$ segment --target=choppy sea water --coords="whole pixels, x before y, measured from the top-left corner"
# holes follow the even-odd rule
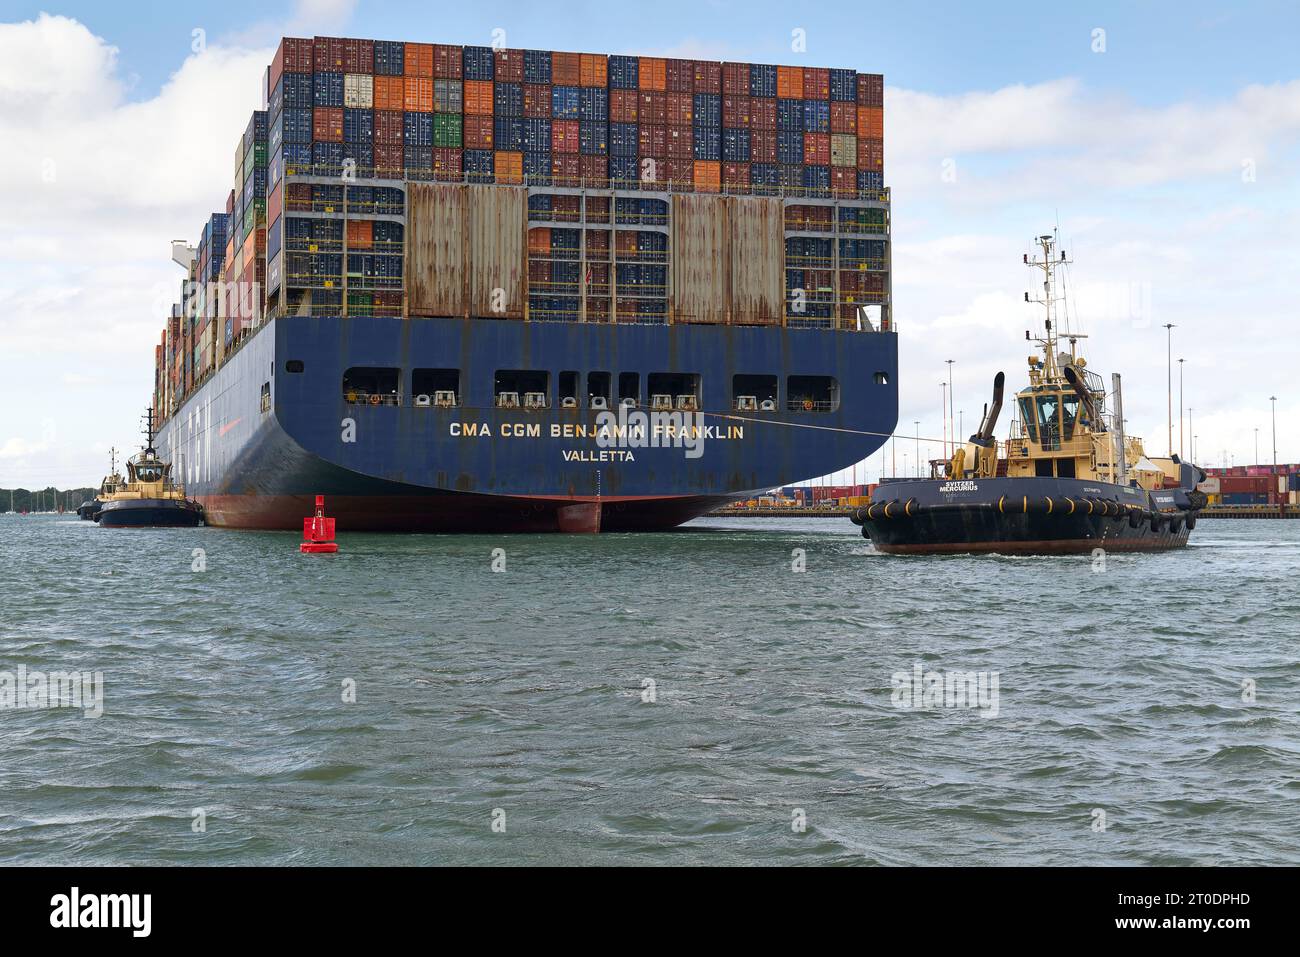
[[[490,537],[341,535],[339,556],[300,556],[295,534],[192,530],[107,530],[72,518],[0,516],[0,702],[19,671],[103,673],[102,716],[71,708],[10,707],[0,711],[0,862],[28,864],[1295,864],[1300,862],[1300,687],[1298,658],[1300,522],[1203,520],[1185,552],[1093,558],[884,557],[844,519],[708,519],[671,534]],[[928,675],[983,674],[985,695],[971,708],[902,691],[915,671]]]

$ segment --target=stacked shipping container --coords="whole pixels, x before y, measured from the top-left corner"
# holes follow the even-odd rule
[[[224,251],[209,239],[199,269],[232,283],[258,283],[278,311],[308,306],[316,313],[403,315],[407,181],[529,186],[526,265],[529,317],[541,319],[664,322],[674,317],[670,203],[662,197],[565,195],[567,189],[754,195],[808,200],[805,212],[785,214],[783,317],[741,308],[735,316],[807,326],[853,321],[860,303],[883,303],[888,296],[887,195],[883,193],[883,77],[848,70],[323,37],[282,39],[266,75],[266,112],[255,112],[237,148]],[[246,331],[247,317],[227,312],[218,342],[229,346]],[[211,356],[199,350],[196,374],[211,368]]]

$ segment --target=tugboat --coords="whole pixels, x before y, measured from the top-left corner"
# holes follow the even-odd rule
[[[116,465],[116,448],[110,448],[110,472],[104,478],[94,499],[83,502],[75,511],[81,520],[92,521],[98,521],[99,513],[104,501],[119,488],[125,484],[125,479],[118,473]]]
[[[186,498],[183,488],[171,481],[171,465],[162,461],[153,446],[154,436],[153,409],[149,407],[145,419],[146,444],[142,451],[127,461],[127,480],[105,496],[96,519],[104,527],[193,527],[202,523],[203,514],[201,505]]]
[[[1077,345],[1084,335],[1067,332],[1068,349],[1063,348],[1056,324],[1056,268],[1068,262],[1052,234],[1035,238],[1043,258],[1024,261],[1044,273],[1044,297],[1033,301],[1046,305],[1045,334],[1035,340],[1027,330],[1025,339],[1036,342],[1042,354],[1028,357],[1029,385],[1016,395],[1017,412],[1006,441],[999,443],[993,434],[1003,405],[1004,373],[995,375],[992,406],[986,405],[979,430],[947,460],[937,464],[931,479],[888,482],[876,487],[869,504],[854,510],[851,517],[878,551],[889,554],[946,553],[1060,554],[1089,553],[1098,548],[1117,551],[1161,551],[1185,546],[1207,499],[1195,486],[1206,478],[1203,471],[1171,454],[1166,458],[1147,457],[1140,439],[1125,435],[1120,376],[1112,374],[1112,411],[1101,377],[1089,369]]]

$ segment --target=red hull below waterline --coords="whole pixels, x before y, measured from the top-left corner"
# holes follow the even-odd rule
[[[327,498],[329,514],[336,519],[339,532],[499,533],[649,531],[669,529],[707,513],[731,500],[715,496],[609,499],[594,502],[571,499],[549,499],[479,495],[460,493],[434,493],[425,495],[354,496],[330,493]],[[213,495],[202,497],[207,524],[220,527],[268,530],[300,530],[304,518],[314,511],[313,495]]]

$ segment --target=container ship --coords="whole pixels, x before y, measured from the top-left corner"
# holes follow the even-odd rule
[[[282,39],[264,77],[264,100],[235,146],[234,186],[193,243],[173,242],[172,256],[187,274],[156,349],[154,404],[164,416],[157,445],[214,526],[297,529],[319,493],[347,530],[450,531],[605,531],[666,529],[753,493],[844,468],[876,451],[897,420],[897,346],[890,299],[890,199],[883,173],[883,76],[852,70],[317,37]]]

